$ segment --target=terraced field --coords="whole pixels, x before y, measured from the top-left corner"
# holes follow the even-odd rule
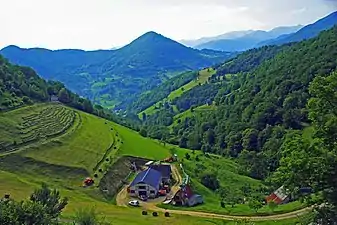
[[[3,130],[0,140],[0,152],[10,151],[21,147],[25,145],[33,143],[63,134],[74,124],[76,117],[75,111],[60,105],[46,105],[39,110],[37,110],[33,107],[23,108],[7,113],[0,114],[1,127]]]

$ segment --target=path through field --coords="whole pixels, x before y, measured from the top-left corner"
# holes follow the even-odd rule
[[[160,212],[168,212],[172,214],[186,215],[198,217],[218,219],[228,220],[247,219],[253,221],[267,221],[282,220],[287,219],[296,218],[309,212],[313,208],[309,207],[292,212],[281,214],[266,216],[235,216],[218,214],[212,213],[182,210],[168,210],[158,207],[157,205],[161,201],[149,201],[147,202],[141,202],[141,208],[144,210]],[[124,186],[122,190],[118,193],[116,198],[116,202],[118,206],[127,207],[129,199],[127,191],[127,186]],[[182,181],[182,178],[176,166],[177,165],[172,165],[172,173],[175,180],[177,181],[174,186],[173,185],[171,189],[174,194],[178,189]]]

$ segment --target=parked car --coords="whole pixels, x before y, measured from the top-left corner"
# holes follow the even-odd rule
[[[140,205],[138,200],[131,200],[128,204],[132,206],[138,207]]]

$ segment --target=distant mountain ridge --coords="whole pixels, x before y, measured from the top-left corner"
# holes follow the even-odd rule
[[[254,32],[254,30],[245,30],[243,31],[234,31],[222,34],[217,36],[209,37],[204,37],[199,39],[191,40],[180,40],[179,42],[189,47],[194,47],[203,44],[207,42],[224,39],[230,39],[239,38],[244,36],[252,32]]]
[[[257,44],[267,40],[274,39],[282,35],[286,35],[297,31],[304,26],[298,24],[297,26],[285,27],[277,27],[269,31],[257,30],[248,32],[244,35],[240,37],[234,38],[229,37],[222,39],[215,40],[211,41],[195,46],[195,48],[200,49],[210,49],[222,51],[228,51],[232,52],[237,51],[244,51],[255,47]]]
[[[56,80],[65,83],[68,88],[82,96],[88,97],[93,100],[108,107],[115,106],[120,104],[124,105],[138,94],[154,87],[178,73],[190,70],[194,70],[206,67],[224,61],[230,57],[232,53],[209,51],[202,51],[190,48],[154,32],[147,32],[129,44],[116,50],[106,50],[88,51],[68,49],[62,50],[51,50],[39,48],[23,49],[16,46],[9,46],[1,50],[0,53],[14,63],[34,68],[40,76],[46,79]]]
[[[295,33],[287,36],[276,38],[278,39],[271,40],[264,43],[264,44],[273,45],[279,45],[287,43],[296,42],[302,41],[308,39],[315,37],[321,32],[325,30],[331,29],[333,26],[337,25],[337,11],[336,11],[321,19],[312,24],[310,24],[304,27]]]

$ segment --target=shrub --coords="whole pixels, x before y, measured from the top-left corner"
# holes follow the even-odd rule
[[[206,174],[204,175],[203,175],[201,179],[201,183],[206,187],[214,191],[218,189],[220,186],[219,181],[215,175],[213,174]]]

